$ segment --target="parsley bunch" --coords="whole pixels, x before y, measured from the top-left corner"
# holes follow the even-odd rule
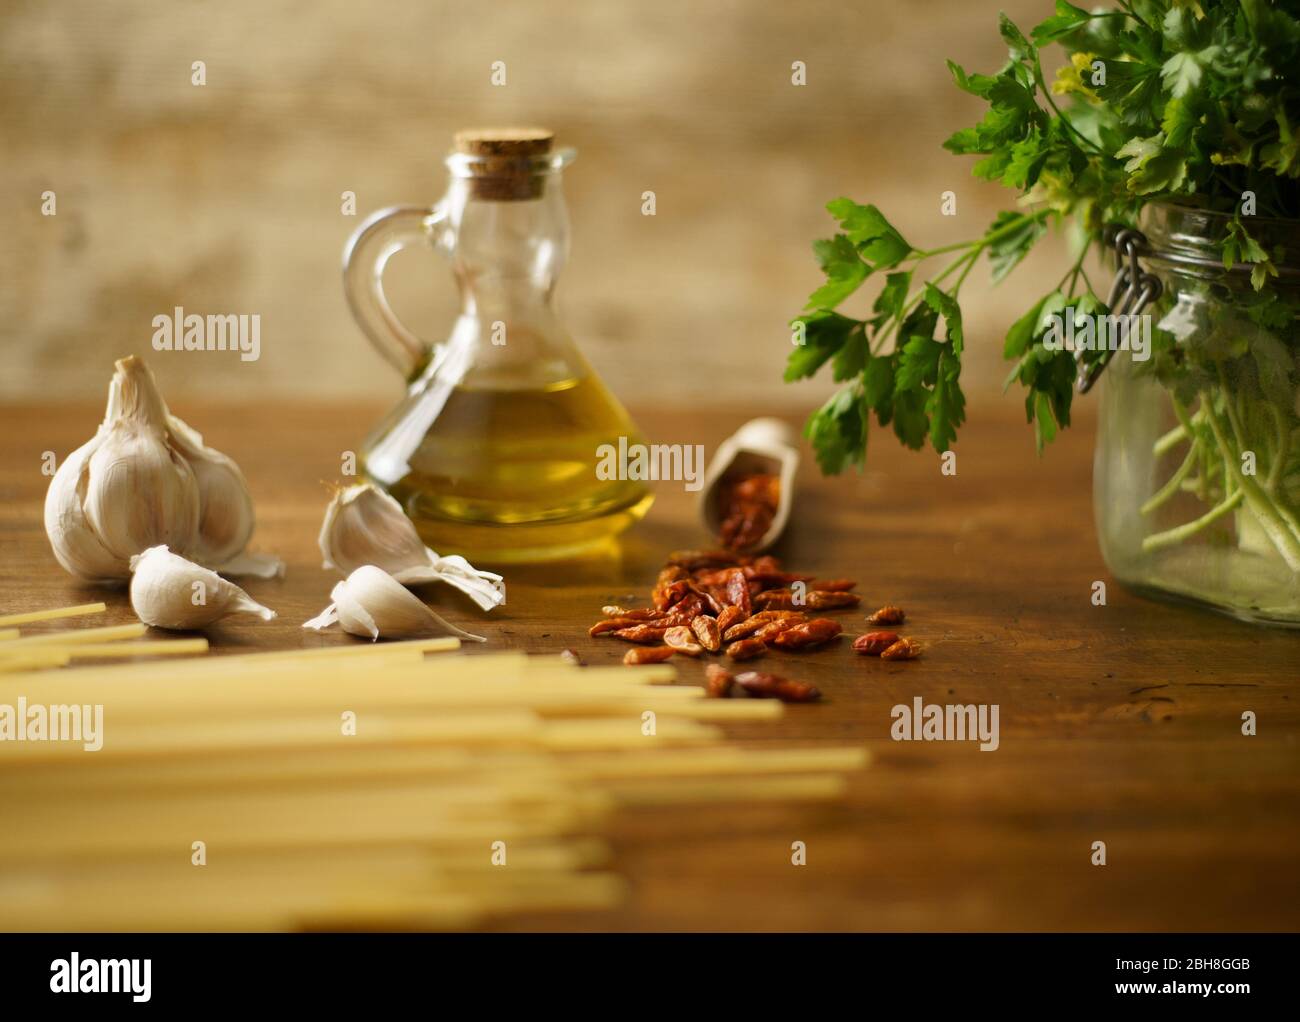
[[[1254,288],[1265,292],[1283,254],[1256,242],[1241,211],[1245,192],[1253,194],[1255,216],[1300,217],[1300,96],[1293,76],[1300,72],[1300,0],[1121,0],[1117,9],[1094,14],[1058,0],[1053,14],[1026,35],[1003,14],[999,30],[1010,51],[1007,64],[993,75],[971,74],[949,61],[955,86],[986,101],[990,107],[980,123],[956,132],[943,145],[954,154],[981,156],[972,173],[1019,192],[1018,208],[1001,213],[979,238],[927,250],[910,243],[877,208],[840,197],[826,206],[839,225],[834,237],[813,243],[825,279],[792,325],[798,333],[784,376],[787,381],[813,376],[829,361],[833,379],[846,385],[810,417],[805,430],[825,474],[865,462],[870,416],[911,449],[948,450],[965,419],[965,400],[959,383],[964,342],[959,292],[976,262],[987,257],[995,283],[1010,273],[1051,226],[1072,221],[1083,240],[1057,288],[1024,311],[1005,335],[1004,356],[1015,364],[1007,384],[1020,383],[1039,449],[1069,423],[1076,368],[1073,352],[1048,349],[1043,342],[1050,316],[1072,305],[1080,315],[1108,312],[1088,277],[1084,263],[1109,223],[1136,227],[1145,205],[1174,201],[1233,215],[1221,247],[1224,264],[1251,263]],[[883,281],[868,317],[858,320],[837,310],[872,277]],[[1042,49],[1059,43],[1067,57],[1049,82],[1043,69]]]

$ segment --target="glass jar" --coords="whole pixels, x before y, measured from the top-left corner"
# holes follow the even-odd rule
[[[1151,344],[1145,359],[1138,343],[1115,353],[1104,371],[1094,466],[1094,510],[1102,553],[1111,572],[1126,585],[1148,594],[1190,601],[1251,621],[1300,627],[1300,272],[1300,222],[1242,217],[1248,235],[1271,255],[1276,272],[1256,291],[1248,263],[1225,269],[1222,242],[1233,230],[1231,216],[1169,204],[1149,207],[1140,233],[1129,232],[1131,267],[1140,272],[1139,260],[1159,281],[1161,294],[1150,306]]]
[[[568,221],[560,173],[574,157],[573,149],[552,151],[552,133],[541,129],[460,132],[446,163],[450,178],[447,194],[435,205],[383,209],[360,226],[344,252],[344,284],[350,306],[364,333],[407,380],[407,394],[366,440],[362,459],[365,476],[397,499],[427,543],[441,553],[460,553],[485,563],[546,560],[576,555],[605,545],[645,514],[653,499],[645,484],[630,478],[602,478],[597,470],[601,448],[642,442],[636,426],[578,349],[557,313],[554,291],[568,252]],[[409,245],[445,255],[461,294],[461,310],[445,341],[425,343],[400,321],[387,302],[382,285],[384,268],[394,252]]]

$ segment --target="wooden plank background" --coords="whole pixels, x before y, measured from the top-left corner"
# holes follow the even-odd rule
[[[1300,752],[1296,690],[1297,636],[1136,597],[1110,581],[1106,607],[1089,602],[1093,580],[1109,580],[1092,533],[1089,474],[1092,423],[1086,403],[1077,425],[1040,461],[1014,401],[973,406],[955,477],[941,477],[936,456],[904,453],[889,439],[876,444],[867,473],[828,481],[805,469],[790,532],[778,552],[793,566],[822,575],[857,577],[867,603],[899,602],[910,613],[906,630],[928,644],[921,661],[891,664],[855,656],[844,641],[818,654],[772,654],[763,663],[822,687],[824,703],[793,708],[780,723],[729,727],[733,737],[757,743],[864,743],[875,759],[840,804],[623,812],[613,827],[614,867],[631,880],[631,900],[616,914],[514,917],[502,928],[799,929],[1294,930],[1300,922],[1295,866],[1300,850]],[[250,594],[281,613],[275,623],[235,622],[212,630],[216,653],[350,641],[301,631],[300,623],[324,607],[333,578],[320,568],[315,538],[340,451],[356,445],[383,408],[353,403],[174,403],[174,409],[246,470],[259,510],[258,548],[282,554],[290,566],[286,579],[248,583]],[[549,654],[571,645],[594,663],[617,662],[625,645],[584,635],[602,604],[646,597],[665,552],[702,541],[691,497],[677,485],[661,485],[651,516],[628,535],[621,558],[507,570],[509,603],[485,619],[452,593],[436,600],[446,615],[489,636],[489,646]],[[91,434],[101,414],[98,405],[27,404],[0,413],[0,613],[100,598],[58,569],[41,532],[42,451],[67,452]],[[1002,743],[995,753],[962,743],[893,742],[890,708],[919,696],[937,703],[998,703]],[[635,408],[652,441],[716,444],[753,410]],[[807,842],[808,865],[790,866],[791,842]],[[1241,736],[1242,711],[1258,714],[1258,737]],[[120,592],[105,623],[132,619]],[[1107,866],[1090,866],[1091,844],[1107,843]],[[849,635],[863,630],[859,614],[843,616]],[[694,682],[703,668],[688,662],[681,677]]]
[[[371,6],[346,0],[114,0],[5,0],[0,10],[0,398],[99,396],[114,358],[149,351],[153,317],[179,306],[203,314],[260,314],[263,356],[252,364],[215,352],[158,360],[154,367],[169,396],[286,393],[387,399],[398,383],[351,323],[338,281],[342,244],[367,212],[395,203],[432,203],[445,186],[441,157],[457,127],[541,121],[580,152],[565,181],[573,223],[573,254],[558,291],[567,323],[589,357],[620,394],[645,401],[710,395],[745,401],[820,404],[830,384],[781,385],[788,328],[820,276],[808,246],[832,227],[823,203],[844,193],[880,205],[919,246],[977,236],[1014,197],[941,149],[943,138],[982,117],[984,104],[952,86],[944,57],[990,72],[1006,60],[994,3],[941,0],[883,3],[812,0],[798,4],[657,2],[416,0]],[[1051,238],[1043,259],[992,291],[983,266],[967,283],[968,386],[994,394],[1003,376],[1000,341],[1010,323],[1066,269]],[[394,260],[392,287],[398,309],[429,338],[444,337],[455,305],[446,265],[421,252]],[[1000,5],[1027,27],[1051,12],[1051,0],[1008,0]],[[493,87],[488,76],[496,60],[506,62],[506,86]],[[944,190],[957,193],[957,216],[939,215]],[[354,190],[358,216],[342,216],[340,195]],[[640,215],[645,190],[657,193],[657,216]],[[790,84],[795,59],[807,64],[807,86]],[[57,195],[57,215],[39,214],[46,189]],[[191,64],[206,62],[206,86],[191,85]]]

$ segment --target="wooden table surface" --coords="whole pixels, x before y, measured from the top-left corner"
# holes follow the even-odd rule
[[[874,437],[868,473],[823,481],[806,461],[791,528],[777,553],[799,571],[857,578],[866,603],[897,602],[909,611],[907,631],[928,644],[923,660],[893,664],[855,656],[846,643],[812,655],[769,655],[767,663],[816,683],[827,696],[821,704],[791,707],[782,722],[729,726],[734,737],[757,742],[866,744],[874,759],[839,804],[625,811],[614,822],[615,866],[633,883],[631,900],[618,913],[516,917],[500,928],[983,930],[1296,929],[1300,924],[1300,753],[1296,680],[1300,637],[1137,597],[1110,581],[1097,549],[1091,514],[1092,421],[1086,414],[1040,461],[1013,400],[973,408],[959,444],[957,476],[942,477],[936,455],[902,452],[892,438]],[[278,621],[221,626],[209,634],[219,652],[349,641],[303,632],[298,625],[326,605],[333,578],[321,568],[315,541],[330,481],[382,408],[269,404],[175,409],[243,467],[259,510],[255,549],[277,552],[290,566],[285,580],[247,582],[253,597],[279,611]],[[666,552],[705,541],[682,484],[661,484],[651,515],[628,535],[619,558],[506,570],[509,604],[485,620],[452,594],[439,598],[439,610],[491,637],[489,647],[551,653],[572,645],[592,663],[616,662],[627,646],[585,636],[601,604],[645,598]],[[93,433],[100,407],[32,405],[0,409],[0,613],[102,598],[58,569],[42,533],[43,451],[62,457]],[[1001,748],[983,753],[972,743],[891,741],[891,708],[919,696],[936,703],[999,704]],[[653,441],[704,443],[710,452],[747,412],[641,410],[637,418]],[[124,594],[114,593],[105,623],[133,620]],[[1108,581],[1107,606],[1091,605],[1092,583]],[[1240,734],[1244,710],[1258,714],[1258,736]],[[791,842],[807,845],[807,866],[790,865]],[[1108,865],[1090,865],[1094,841],[1106,842]],[[856,614],[842,616],[850,636],[864,629]],[[683,679],[696,683],[701,666],[680,664]]]

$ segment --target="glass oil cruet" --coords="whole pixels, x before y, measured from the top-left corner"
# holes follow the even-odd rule
[[[597,478],[598,450],[603,444],[641,443],[636,426],[580,353],[556,314],[554,296],[557,277],[568,254],[568,223],[560,172],[575,158],[573,149],[552,151],[552,132],[536,129],[458,132],[454,151],[445,159],[451,177],[447,194],[433,207],[392,207],[370,216],[349,240],[344,253],[344,288],[353,313],[370,342],[408,379],[407,396],[367,438],[362,456],[363,474],[397,499],[432,549],[500,562],[542,560],[573,555],[608,542],[644,515],[654,498],[641,481]],[[398,320],[385,297],[382,278],[387,261],[402,247],[429,244],[450,258],[461,295],[461,310],[445,342],[428,346]]]

